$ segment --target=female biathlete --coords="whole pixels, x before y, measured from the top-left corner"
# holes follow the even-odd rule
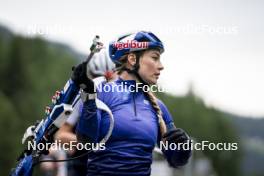
[[[147,87],[156,84],[161,71],[164,69],[161,63],[160,56],[164,50],[163,43],[151,32],[140,31],[136,33],[125,35],[110,43],[109,48],[109,53],[110,57],[115,64],[119,77],[114,82],[104,83],[101,86],[108,89],[95,89],[93,81],[86,76],[86,63],[85,62],[77,66],[72,75],[72,80],[84,90],[83,106],[82,113],[77,125],[76,131],[78,140],[85,144],[90,143],[97,143],[104,137],[108,130],[109,126],[109,121],[108,114],[96,108],[95,97],[104,102],[111,110],[114,116],[115,123],[111,138],[106,142],[104,150],[94,150],[89,155],[87,163],[87,175],[90,176],[96,175],[105,176],[111,175],[126,176],[138,175],[136,176],[148,176],[151,174],[152,152],[156,144],[160,145],[160,142],[171,144],[177,144],[190,142],[187,134],[181,129],[175,127],[173,120],[166,106],[149,91],[141,88],[136,88],[140,83]],[[161,147],[162,151],[168,162],[173,167],[182,166],[186,164],[191,154],[191,150],[175,149]]]

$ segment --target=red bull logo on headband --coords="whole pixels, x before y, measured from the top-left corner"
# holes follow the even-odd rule
[[[116,50],[129,49],[146,49],[148,48],[148,44],[150,43],[146,42],[138,42],[134,40],[130,41],[124,42],[116,42],[112,45],[116,48],[118,49]]]

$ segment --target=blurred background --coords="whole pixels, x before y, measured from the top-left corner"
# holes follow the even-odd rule
[[[150,0],[142,1],[138,0],[130,1],[115,0],[111,1],[75,1],[68,2],[60,0],[54,1],[12,0],[6,1],[0,0],[0,137],[0,169],[1,175],[7,175],[15,163],[15,159],[22,150],[21,139],[26,127],[43,118],[45,106],[51,103],[51,97],[55,91],[61,89],[70,76],[72,67],[86,58],[92,38],[99,34],[105,44],[121,34],[137,30],[148,30],[153,32],[164,42],[166,51],[162,56],[162,61],[165,68],[161,75],[159,83],[167,92],[157,94],[168,107],[174,118],[176,126],[185,129],[197,142],[206,140],[212,142],[237,142],[239,150],[235,151],[195,151],[188,165],[182,168],[176,169],[169,168],[162,156],[157,155],[152,166],[152,176],[234,176],[238,175],[249,176],[259,176],[264,175],[263,163],[264,159],[264,84],[263,80],[264,72],[264,24],[263,20],[264,12],[264,2],[260,0],[223,0],[219,1],[203,0],[172,1]]]

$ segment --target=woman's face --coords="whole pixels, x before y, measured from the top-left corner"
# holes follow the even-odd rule
[[[160,52],[157,50],[148,50],[144,52],[140,59],[140,62],[139,74],[144,81],[151,85],[154,84],[156,84],[160,74],[160,71],[164,69],[164,68],[160,60]]]

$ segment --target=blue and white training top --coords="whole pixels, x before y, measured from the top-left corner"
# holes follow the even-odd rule
[[[106,143],[106,149],[90,153],[87,162],[87,171],[89,176],[98,175],[108,176],[106,175],[131,176],[135,175],[140,176],[149,176],[151,172],[152,152],[155,146],[160,140],[158,121],[155,111],[142,90],[137,92],[125,91],[119,91],[120,87],[126,88],[137,83],[133,80],[123,80],[119,78],[115,82],[103,83],[101,89],[97,93],[98,98],[106,104],[111,110],[113,114],[115,122],[113,132],[110,138]],[[96,105],[94,100],[88,100],[83,105],[83,109],[82,114],[76,128],[76,132],[82,136],[86,136],[94,142],[99,142],[104,137],[108,130],[109,126],[109,118],[107,113],[97,109]],[[191,151],[168,150],[163,152],[170,165],[174,167],[180,166],[186,164],[191,152]],[[172,118],[166,106],[159,100],[158,103],[161,109],[166,125],[169,127],[174,124]]]

